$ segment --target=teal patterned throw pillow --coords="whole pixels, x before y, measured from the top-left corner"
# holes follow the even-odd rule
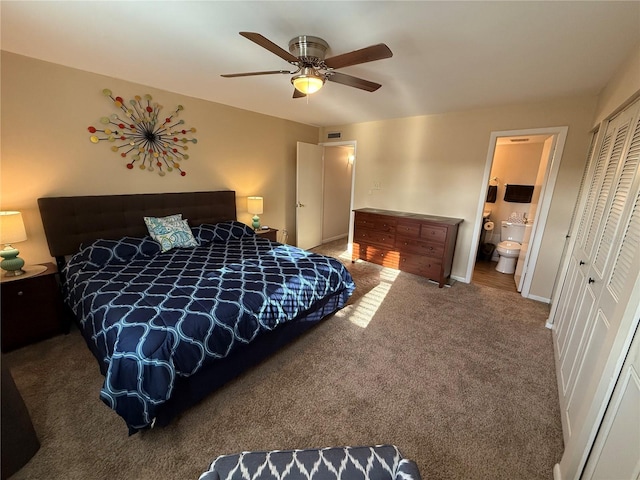
[[[186,219],[184,221],[181,214],[177,214],[166,217],[143,217],[151,237],[160,244],[163,253],[177,247],[190,247],[199,246],[199,242],[195,239]]]

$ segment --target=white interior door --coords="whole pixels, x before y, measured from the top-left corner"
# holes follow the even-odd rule
[[[533,222],[530,228],[525,229],[525,234],[521,246],[515,270],[514,279],[516,286],[518,292],[522,292],[523,296],[528,297],[529,293],[530,281],[527,283],[527,276],[531,274],[529,266],[530,256],[530,245],[537,234],[539,226],[538,218],[542,209],[543,200],[545,197],[546,181],[549,177],[549,171],[553,163],[558,138],[558,134],[555,134],[547,139],[541,157],[540,164],[535,184],[540,186],[540,191],[534,205],[531,205],[528,216]]]
[[[304,249],[312,248],[322,243],[323,203],[323,147],[318,145],[297,142],[297,163],[296,202],[296,232],[297,246]]]
[[[519,254],[514,275],[514,279],[516,286],[518,292],[522,292],[528,270],[527,265],[529,257],[528,253],[529,251],[529,245],[531,241],[532,233],[536,227],[535,224],[530,228],[526,228]]]

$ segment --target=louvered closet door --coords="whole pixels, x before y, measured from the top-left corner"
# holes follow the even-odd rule
[[[630,318],[627,308],[640,273],[640,256],[638,238],[640,230],[640,217],[637,210],[640,179],[639,171],[640,157],[640,102],[636,102],[608,124],[594,168],[592,180],[578,230],[569,270],[566,294],[563,290],[560,302],[555,340],[559,363],[559,384],[564,436],[566,448],[587,448],[594,435],[593,429],[608,391],[606,387],[614,373],[615,365],[611,358],[614,343],[619,340],[618,333],[629,327]]]
[[[594,143],[600,148],[591,150],[588,164],[591,168],[591,178],[582,215],[579,220],[575,246],[571,253],[564,285],[560,297],[554,320],[554,329],[556,344],[556,355],[559,360],[560,369],[558,373],[561,398],[566,396],[571,370],[575,356],[576,343],[570,344],[570,340],[576,336],[577,311],[583,300],[578,295],[585,292],[583,288],[586,273],[581,267],[586,263],[582,259],[588,256],[584,253],[584,245],[597,194],[604,180],[604,174],[611,151],[611,138],[619,123],[610,122],[603,137]],[[573,346],[574,350],[568,354],[567,350],[569,346]],[[591,155],[596,155],[595,163]],[[563,425],[565,419],[563,415]]]
[[[584,479],[637,479],[640,473],[640,357],[637,339],[629,351],[629,355],[620,375],[605,418],[587,468]],[[596,329],[602,330],[598,324],[607,323],[608,331],[612,331],[618,327],[624,329],[627,323],[633,323],[635,312],[626,312],[627,301],[634,292],[640,291],[640,281],[638,277],[640,270],[640,191],[636,197],[629,223],[624,233],[622,248],[617,253],[612,273],[606,280],[598,307]],[[603,339],[601,349],[606,350],[615,339],[608,335]],[[637,146],[636,158],[640,157],[640,140]],[[600,400],[596,394],[595,402]],[[603,371],[607,368],[605,363]]]
[[[572,418],[569,413],[568,404],[573,390],[584,353],[590,326],[587,320],[590,316],[596,300],[595,294],[588,281],[588,269],[594,255],[596,240],[599,236],[607,205],[623,151],[629,137],[630,126],[637,108],[628,109],[609,122],[598,148],[585,204],[576,235],[576,240],[569,264],[565,286],[562,292],[555,320],[556,348],[559,367],[558,375],[564,437],[566,443],[573,432]]]

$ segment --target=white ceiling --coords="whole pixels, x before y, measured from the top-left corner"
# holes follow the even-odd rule
[[[1,1],[1,49],[23,55],[303,123],[324,126],[471,109],[586,94],[597,94],[640,41],[640,2],[594,1],[492,2],[370,1],[154,1],[108,2],[86,1]],[[379,43],[386,43],[394,53],[392,58],[346,68],[339,71],[383,84],[382,88],[372,93],[330,82],[319,92],[306,99],[292,99],[293,88],[285,74],[225,79],[219,74],[253,71],[288,69],[289,63],[237,34],[241,31],[258,32],[286,50],[290,39],[301,34],[321,37],[331,45],[327,57]]]

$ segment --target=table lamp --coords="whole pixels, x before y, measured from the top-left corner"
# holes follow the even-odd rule
[[[252,225],[255,231],[260,228],[260,224],[258,214],[263,214],[263,197],[257,196],[251,196],[247,198],[247,208],[248,212],[254,214],[252,219],[253,221]]]
[[[24,265],[24,260],[18,257],[19,251],[10,244],[27,240],[27,237],[21,212],[15,211],[2,211],[0,214],[0,243],[5,244],[5,248],[0,251],[0,256],[3,260],[0,263],[0,268],[6,271],[5,276],[9,277],[21,275],[25,273],[22,268]]]

